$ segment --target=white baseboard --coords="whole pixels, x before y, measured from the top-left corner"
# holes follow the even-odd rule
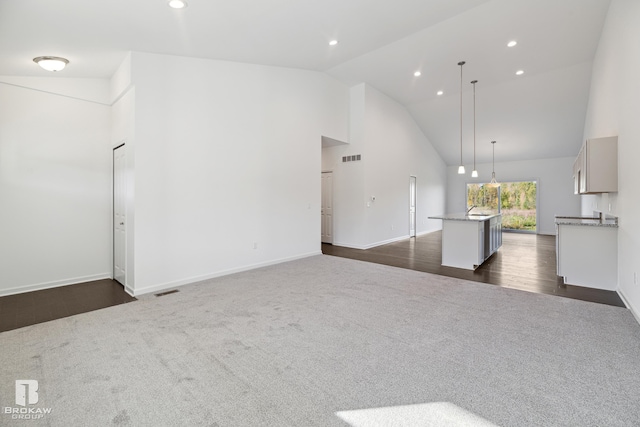
[[[365,248],[359,245],[354,245],[349,243],[339,242],[334,241],[332,244],[333,246],[337,246],[342,247],[354,249],[365,249]]]
[[[416,236],[421,236],[433,233],[437,231],[441,231],[442,229],[443,228],[439,228],[435,229],[418,232]]]
[[[363,250],[370,249],[379,246],[387,244],[396,242],[402,240],[408,239],[410,237],[407,235],[396,238],[387,240],[366,245],[355,245],[348,243],[338,242],[334,242],[333,245],[347,248]]]
[[[109,279],[111,278],[111,273],[103,273],[101,274],[91,275],[79,277],[71,278],[48,282],[5,289],[0,289],[0,296],[4,296],[53,288],[81,283],[98,280]]]
[[[630,302],[626,297],[622,291],[619,287],[616,291],[623,301],[625,305],[631,312],[634,317],[639,324],[640,324],[640,311],[637,310]]]
[[[364,246],[363,249],[368,249],[387,244],[393,243],[398,241],[405,240],[410,238],[409,234],[389,239],[382,241],[377,242],[367,245]]]
[[[294,256],[253,264],[231,269],[215,272],[209,274],[191,277],[175,281],[158,284],[141,288],[132,289],[126,288],[127,292],[133,296],[137,296],[166,290],[215,278],[250,270],[296,260],[323,254],[320,250]]]
[[[387,244],[394,243],[403,240],[409,239],[410,237],[407,233],[407,235],[400,236],[386,240],[376,242],[371,244],[363,245],[355,245],[350,243],[342,242],[334,242],[333,245],[348,248],[364,250],[369,249]],[[435,232],[441,230],[441,228],[436,229],[418,232],[415,236],[421,236]]]

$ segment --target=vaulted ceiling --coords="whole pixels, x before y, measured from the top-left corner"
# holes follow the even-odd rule
[[[473,139],[473,93],[470,81],[476,79],[476,134],[478,163],[491,161],[491,140],[497,140],[496,161],[574,156],[580,147],[590,86],[591,66],[610,1],[606,0],[287,0],[190,0],[187,9],[175,10],[168,7],[167,0],[0,0],[0,76],[52,76],[35,65],[31,59],[44,55],[64,56],[71,64],[55,77],[109,78],[129,50],[308,69],[325,72],[349,85],[366,82],[404,105],[449,166],[460,162],[460,62],[466,60],[463,71],[463,160],[466,165],[472,161]],[[506,47],[510,40],[518,41],[515,47]],[[329,40],[339,40],[336,46],[329,46]]]

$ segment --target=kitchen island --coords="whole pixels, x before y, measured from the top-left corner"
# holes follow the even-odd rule
[[[442,265],[470,270],[474,270],[499,249],[502,244],[502,219],[501,214],[472,214],[460,213],[428,217],[432,219],[443,219],[442,238]]]

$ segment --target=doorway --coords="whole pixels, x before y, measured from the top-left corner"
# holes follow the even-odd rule
[[[333,172],[322,172],[321,187],[321,242],[332,244],[333,242]]]
[[[416,176],[410,176],[409,195],[409,237],[416,237],[416,184]]]
[[[126,177],[125,173],[126,167],[125,146],[123,144],[113,149],[113,278],[125,287],[126,285],[126,185]]]

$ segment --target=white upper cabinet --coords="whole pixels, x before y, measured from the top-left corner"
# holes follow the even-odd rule
[[[583,145],[574,163],[573,171],[574,189],[574,194],[586,194],[616,192],[618,191],[618,169],[617,136],[611,137],[588,139]]]

